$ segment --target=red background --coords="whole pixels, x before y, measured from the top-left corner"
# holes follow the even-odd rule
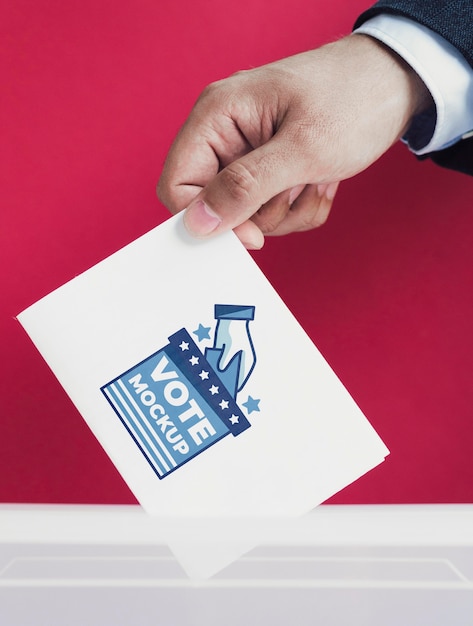
[[[0,119],[1,181],[0,416],[0,502],[131,503],[134,498],[13,316],[41,297],[164,220],[168,214],[155,197],[155,187],[169,144],[205,84],[234,72],[319,45],[349,32],[354,19],[370,2],[338,0],[241,0],[235,4],[212,0],[29,0],[2,0],[0,21],[1,109]],[[342,185],[327,225],[311,233],[270,240],[255,258],[393,452],[385,463],[336,496],[333,503],[473,502],[473,350],[472,179],[418,161],[399,144],[366,172]]]

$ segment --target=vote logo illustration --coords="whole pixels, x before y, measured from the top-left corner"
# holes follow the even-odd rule
[[[228,435],[238,436],[251,426],[248,417],[251,413],[260,411],[260,400],[242,392],[256,366],[256,355],[250,331],[250,322],[254,320],[255,306],[216,304],[214,312],[214,328],[200,324],[190,333],[184,327],[168,337],[170,343],[102,387],[101,391],[159,478],[162,479]],[[210,341],[211,345],[203,349],[197,346]]]

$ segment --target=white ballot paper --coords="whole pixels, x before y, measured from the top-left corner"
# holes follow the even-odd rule
[[[18,318],[142,506],[160,524],[173,519],[170,547],[191,576],[210,576],[257,543],[262,521],[303,515],[384,460],[388,450],[314,345],[232,232],[204,241],[190,237],[178,214],[26,309]],[[245,527],[244,537],[238,534],[239,527]],[[248,530],[255,520],[255,534]]]

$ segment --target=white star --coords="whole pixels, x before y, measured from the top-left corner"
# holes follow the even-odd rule
[[[229,405],[229,402],[225,400],[222,400],[219,404],[222,410],[225,409],[227,409]]]
[[[179,346],[181,349],[181,351],[185,351],[189,349],[189,343],[184,341],[183,340]]]
[[[215,385],[212,385],[212,386],[209,390],[212,395],[218,394],[219,392],[219,387]]]
[[[232,415],[229,419],[230,423],[233,425],[238,423],[239,421],[239,416],[232,414]]]
[[[194,355],[189,360],[189,361],[191,364],[193,366],[199,363],[199,359],[198,357]]]
[[[208,379],[209,375],[209,372],[202,370],[200,374],[198,375],[200,376],[202,380],[204,380]]]

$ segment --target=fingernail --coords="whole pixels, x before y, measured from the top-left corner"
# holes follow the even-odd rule
[[[325,195],[328,200],[331,201],[333,200],[336,194],[338,187],[339,183],[338,182],[335,182],[328,184],[326,189],[325,191]]]
[[[289,198],[289,205],[292,205],[293,203],[301,193],[305,187],[305,185],[304,184],[300,184],[290,189]]]
[[[246,249],[251,250],[261,250],[265,242],[264,236],[261,232],[259,236],[256,232],[249,237],[241,240]]]
[[[184,218],[184,222],[189,232],[195,236],[200,237],[205,236],[213,232],[219,225],[222,221],[220,217],[201,200],[198,200],[190,204],[185,213]]]

